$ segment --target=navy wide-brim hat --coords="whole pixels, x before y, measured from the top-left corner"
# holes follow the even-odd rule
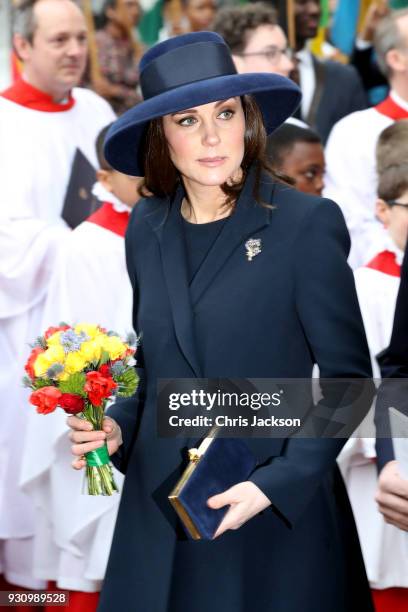
[[[262,112],[266,132],[270,134],[292,115],[300,103],[301,93],[297,85],[285,77],[271,73],[237,73],[230,51],[222,37],[213,32],[199,32],[181,35],[157,44],[146,52],[140,61],[140,83],[144,101],[129,110],[113,123],[106,135],[104,153],[109,164],[115,169],[125,174],[137,176],[144,176],[143,153],[141,149],[142,138],[148,124],[152,119],[208,103],[248,94],[253,95]]]

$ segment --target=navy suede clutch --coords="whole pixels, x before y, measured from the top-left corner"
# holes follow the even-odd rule
[[[206,437],[197,449],[193,449],[189,451],[190,462],[176,486],[170,494],[169,499],[180,518],[188,536],[195,540],[211,540],[218,527],[229,508],[228,506],[217,510],[209,508],[206,503],[208,498],[216,494],[223,492],[235,484],[246,481],[256,466],[256,459],[243,440],[230,438]]]

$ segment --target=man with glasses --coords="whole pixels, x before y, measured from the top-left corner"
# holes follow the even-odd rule
[[[285,34],[278,24],[275,9],[260,4],[251,4],[241,7],[228,7],[219,11],[212,28],[224,38],[231,50],[237,71],[241,73],[254,72],[272,72],[288,77],[294,68],[292,57],[292,51],[288,46]]]

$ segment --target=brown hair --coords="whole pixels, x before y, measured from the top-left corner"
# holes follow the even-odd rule
[[[109,129],[113,123],[110,123],[103,128],[98,134],[95,143],[95,148],[98,164],[100,169],[104,170],[109,171],[113,170],[112,166],[108,163],[104,154],[104,147],[106,135]]]
[[[278,26],[277,11],[271,6],[258,2],[241,6],[237,6],[225,7],[218,11],[215,19],[212,25],[212,29],[223,37],[230,49],[232,54],[243,53],[252,35],[257,28],[264,25]]]
[[[378,178],[378,196],[385,201],[395,200],[408,190],[408,120],[400,120],[388,127],[381,133],[377,143],[376,152],[376,158]]]
[[[220,187],[226,196],[225,206],[232,208],[244,185],[249,168],[256,162],[256,172],[254,194],[255,200],[259,201],[259,187],[261,172],[265,171],[278,181],[293,184],[286,176],[275,171],[270,164],[266,156],[266,133],[261,112],[253,96],[246,95],[241,98],[245,119],[246,126],[244,138],[244,154],[241,166],[243,171],[241,180],[233,185],[225,183]],[[144,167],[144,179],[138,191],[142,197],[148,197],[152,195],[159,197],[173,196],[180,181],[179,172],[171,160],[163,128],[162,117],[151,121],[148,126],[141,149],[141,157]]]

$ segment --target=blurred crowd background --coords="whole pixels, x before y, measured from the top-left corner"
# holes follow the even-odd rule
[[[334,199],[343,212],[351,238],[350,266],[355,270],[356,286],[376,377],[381,375],[376,356],[389,345],[408,228],[408,0],[272,0],[262,3],[227,0],[78,0],[86,19],[86,40],[82,14],[69,2],[38,2],[34,37],[23,17],[32,9],[21,9],[12,33],[12,0],[0,0],[0,171],[2,195],[0,210],[0,393],[2,400],[0,435],[0,589],[67,588],[71,593],[69,612],[95,611],[109,552],[119,499],[90,499],[81,495],[81,475],[72,469],[65,414],[61,410],[47,416],[47,430],[42,415],[28,408],[28,391],[20,386],[30,342],[50,325],[63,321],[91,320],[123,334],[131,327],[132,293],[125,267],[124,236],[131,209],[138,202],[138,177],[127,177],[110,167],[103,155],[103,140],[109,123],[141,100],[139,66],[142,55],[154,43],[187,31],[214,30],[228,43],[238,72],[273,72],[295,80],[303,92],[302,102],[294,117],[268,138],[267,152],[274,170],[284,175],[300,191]],[[377,612],[406,612],[408,608],[408,479],[396,481],[386,466],[395,464],[391,450],[385,465],[377,454],[375,440],[355,434],[339,458],[352,503]],[[376,505],[377,469],[383,469],[382,483],[396,494],[402,518],[388,525]],[[61,44],[60,55],[71,62],[61,77],[58,53],[53,54],[47,35],[52,29],[57,30],[61,14],[61,31],[72,17],[75,27]],[[17,0],[26,7],[30,0]]]
[[[139,60],[144,50],[156,42],[170,36],[190,31],[210,30],[221,8],[228,6],[242,6],[246,1],[230,0],[81,0],[81,4],[86,12],[89,31],[89,68],[87,84],[107,99],[120,98],[122,104],[116,103],[117,109],[122,110],[131,106],[137,95],[137,77]],[[308,46],[315,56],[343,63],[350,63],[357,68],[365,86],[370,90],[370,102],[374,104],[386,95],[381,83],[372,87],[372,76],[366,63],[365,70],[354,56],[355,49],[366,48],[372,43],[378,18],[389,10],[406,7],[408,3],[404,0],[323,0],[307,1],[271,0],[265,4],[276,8],[278,21],[288,36],[290,48],[299,51],[299,34],[308,27]],[[16,75],[18,63],[12,55],[11,28],[11,7],[14,0],[2,0],[0,7],[0,87],[6,87]],[[296,80],[296,65],[290,75]],[[303,12],[297,9],[303,5]],[[304,10],[307,14],[305,23]]]

